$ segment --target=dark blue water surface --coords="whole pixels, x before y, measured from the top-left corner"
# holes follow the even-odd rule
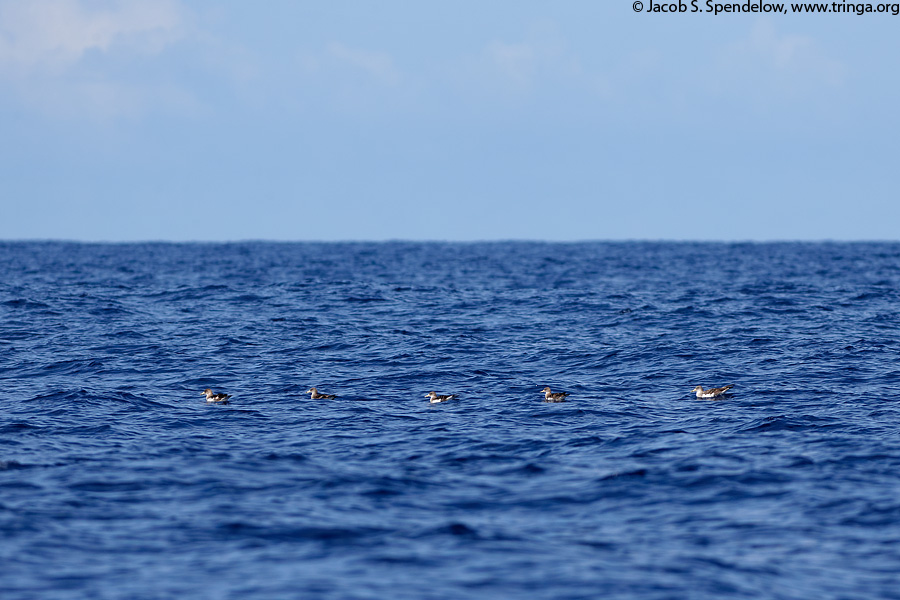
[[[204,598],[453,599],[457,598],[820,599],[900,599],[900,244],[486,243],[395,243],[76,244],[1,243],[0,261],[0,598]],[[735,384],[733,397],[715,401],[694,399],[691,387]],[[228,406],[205,404],[205,387],[235,395]],[[542,403],[545,386],[572,393],[565,404]],[[423,396],[430,391],[460,394],[457,401],[431,406]],[[313,385],[340,398],[314,401],[302,393]]]

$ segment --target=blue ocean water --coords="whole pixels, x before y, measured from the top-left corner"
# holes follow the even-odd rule
[[[900,598],[900,244],[534,243],[350,243],[90,244],[0,242],[0,598],[213,598],[432,599],[528,597],[545,599]],[[698,401],[690,388],[735,384],[731,398]],[[207,405],[200,393],[207,387],[234,395],[229,405]],[[544,385],[572,394],[564,404],[542,403]],[[459,394],[456,401],[432,405],[423,396],[430,391]],[[339,398],[313,401],[304,392],[312,385]]]

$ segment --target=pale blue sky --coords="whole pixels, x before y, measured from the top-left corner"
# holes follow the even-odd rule
[[[634,13],[631,0],[410,2],[406,0],[225,2],[208,0],[0,0],[0,239],[154,240],[611,239],[897,239],[899,222],[900,15],[655,15]]]

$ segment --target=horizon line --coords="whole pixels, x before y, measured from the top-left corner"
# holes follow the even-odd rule
[[[838,239],[834,238],[806,239],[775,238],[771,239],[699,239],[677,238],[603,238],[563,240],[558,239],[518,238],[475,239],[470,240],[448,239],[416,239],[408,238],[366,239],[288,239],[242,238],[222,240],[190,239],[175,240],[169,239],[141,239],[125,240],[103,239],[90,240],[66,238],[0,238],[0,243],[56,243],[79,244],[234,244],[261,243],[282,244],[301,243],[335,244],[402,243],[444,243],[455,244],[512,243],[569,244],[600,243],[699,243],[722,244],[828,244],[899,243],[900,239]]]

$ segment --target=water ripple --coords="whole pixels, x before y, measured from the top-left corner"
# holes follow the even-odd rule
[[[5,278],[0,287],[0,528],[0,596],[25,598],[126,597],[495,598],[898,598],[900,430],[900,337],[895,326],[900,286],[900,244],[487,243],[191,244],[0,243]],[[691,387],[735,384],[734,395],[726,400],[696,400]],[[200,392],[207,387],[234,395],[228,405],[207,405]],[[544,404],[541,388],[570,392],[566,403]],[[431,406],[424,396],[432,389],[460,399]],[[338,394],[335,400],[310,400],[307,388]]]

